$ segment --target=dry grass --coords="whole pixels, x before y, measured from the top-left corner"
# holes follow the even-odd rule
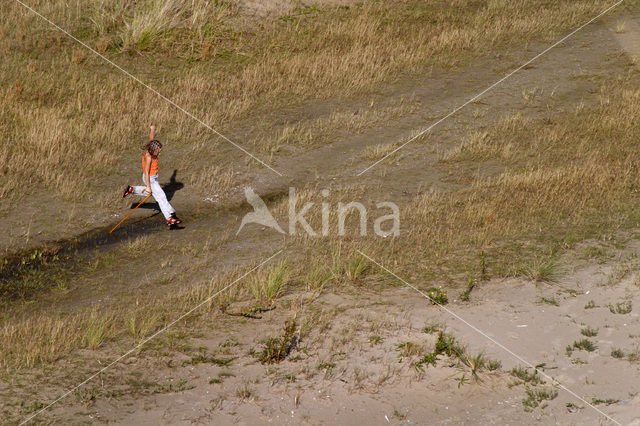
[[[477,255],[485,250],[490,258],[490,275],[507,275],[515,269],[526,270],[533,279],[554,279],[555,263],[551,261],[535,262],[534,258],[553,259],[557,250],[569,247],[577,241],[590,236],[596,236],[634,224],[639,179],[635,172],[640,166],[636,146],[640,131],[633,118],[640,112],[640,93],[630,80],[608,81],[603,85],[600,104],[593,107],[576,109],[572,112],[556,114],[553,119],[526,119],[516,115],[483,134],[471,133],[464,143],[445,156],[444,165],[470,161],[481,163],[486,160],[497,161],[506,171],[473,178],[465,188],[448,193],[429,193],[416,197],[402,213],[403,224],[408,224],[411,232],[404,231],[401,243],[408,258],[419,258],[421,264],[431,264],[459,271],[478,273]]]
[[[606,1],[518,2],[494,1],[478,2],[366,2],[347,8],[308,8],[281,19],[266,19],[255,25],[248,25],[239,8],[230,2],[158,0],[132,1],[31,1],[33,7],[86,42],[150,82],[162,92],[218,128],[239,126],[238,120],[259,112],[259,105],[292,105],[306,100],[333,97],[344,98],[370,90],[401,75],[417,73],[432,65],[444,67],[459,65],[461,59],[534,37],[544,37],[582,22],[604,6]],[[4,136],[0,144],[0,196],[15,198],[45,188],[70,199],[89,187],[88,199],[101,203],[113,189],[99,180],[101,176],[136,170],[137,147],[144,138],[149,121],[155,121],[170,130],[159,133],[174,158],[183,158],[180,165],[191,184],[209,186],[211,181],[201,178],[207,163],[227,159],[215,144],[215,137],[60,34],[13,2],[6,2],[0,7],[4,18],[0,31],[3,35],[0,48],[5,57],[0,70],[11,84],[4,85],[0,97],[0,131]],[[327,124],[283,127],[273,141],[264,142],[262,137],[253,138],[252,149],[259,151],[277,148],[281,144],[305,144],[344,122],[346,117],[333,117]]]
[[[137,301],[134,306],[118,305],[99,310],[93,308],[79,309],[73,314],[66,314],[53,310],[39,313],[37,317],[16,317],[4,322],[0,328],[0,370],[9,372],[54,362],[81,348],[96,349],[107,347],[114,341],[124,341],[126,345],[135,346],[166,323],[206,300],[212,299],[189,319],[211,312],[220,303],[222,298],[211,298],[223,287],[238,278],[245,271],[238,269],[198,285],[158,298],[148,298]],[[265,277],[270,285],[267,290],[276,292],[282,289],[282,274],[287,272],[285,265],[278,265],[263,271],[258,271],[259,276]],[[238,285],[231,288],[224,293],[225,298],[233,300],[246,300],[251,297],[246,287]]]
[[[508,165],[516,164],[520,166],[492,177],[479,177],[466,188],[447,193],[434,193],[417,196],[402,212],[404,237],[394,243],[396,258],[393,269],[401,273],[403,268],[415,275],[415,264],[428,265],[448,276],[458,276],[462,272],[479,273],[478,255],[483,249],[488,259],[487,269],[490,276],[512,274],[514,262],[532,261],[536,252],[552,256],[557,245],[569,246],[576,241],[634,223],[635,189],[640,186],[639,176],[631,171],[640,168],[634,146],[640,131],[634,117],[640,113],[640,93],[628,81],[618,81],[607,86],[606,102],[560,116],[551,124],[544,120],[531,122],[520,130],[524,135],[505,131],[503,125],[492,129],[487,137],[488,143],[480,148],[483,158],[496,158]],[[111,337],[131,335],[128,312],[121,312],[106,321],[108,333],[95,328],[95,313],[87,312],[60,318],[53,313],[44,315],[37,320],[16,319],[5,322],[1,330],[3,368],[24,367],[52,361],[77,348],[102,346]],[[356,279],[362,275],[361,264],[353,249],[362,247],[363,239],[338,241],[306,237],[291,238],[291,244],[308,243],[310,255],[333,271],[331,277],[346,275]],[[136,330],[142,319],[159,311],[167,319],[204,300],[220,288],[222,277],[210,283],[198,286],[163,301],[149,301],[137,311]],[[282,288],[285,267],[281,265],[258,275],[262,284],[273,282],[272,291],[256,286],[259,296],[273,300]],[[309,272],[309,268],[298,268],[287,280],[309,281],[309,287],[323,287],[329,280],[329,273]],[[389,242],[374,239],[366,241],[366,252],[382,260]],[[245,300],[252,297],[250,286],[238,286],[222,296],[228,300]],[[338,196],[356,196],[362,193],[360,187],[342,191],[331,191]],[[138,245],[146,246],[145,239],[131,242],[130,249],[137,253]],[[309,217],[310,223],[318,230],[319,211]],[[507,152],[518,152],[519,156],[506,156],[504,148],[510,144],[519,144]],[[313,198],[313,191],[301,191],[302,201]],[[466,147],[465,156],[476,156],[478,151]],[[212,301],[203,311],[211,310],[219,301]],[[153,325],[143,333],[134,333],[138,339],[149,332]],[[531,152],[545,153],[532,158]],[[278,210],[286,211],[284,203]]]

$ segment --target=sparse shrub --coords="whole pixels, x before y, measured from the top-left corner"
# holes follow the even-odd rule
[[[432,334],[439,331],[440,329],[441,328],[437,325],[427,325],[423,330],[424,332],[428,334]]]
[[[460,297],[459,297],[461,301],[468,302],[470,299],[470,294],[476,284],[476,280],[470,280],[465,291],[461,293]]]
[[[599,329],[594,329],[588,326],[581,330],[581,334],[587,337],[594,337],[598,335]]]
[[[414,367],[419,371],[423,371],[423,367],[424,365],[429,366],[429,365],[436,366],[437,358],[437,354],[434,352],[430,353],[428,353],[425,355],[420,359],[414,363]]]
[[[527,398],[523,399],[523,404],[525,411],[529,411],[539,406],[542,401],[547,400],[552,400],[558,395],[558,391],[554,389],[532,389],[526,388]]]
[[[450,357],[452,356],[461,357],[464,353],[464,348],[458,345],[458,344],[453,336],[443,333],[441,330],[438,334],[438,339],[436,343],[435,350],[435,354],[445,354]]]
[[[289,269],[285,263],[281,263],[269,269],[266,275],[262,274],[258,275],[253,281],[251,286],[251,290],[255,298],[259,302],[273,302],[281,293],[284,286],[287,282],[289,277]]]
[[[612,349],[611,352],[611,357],[619,359],[624,358],[625,355],[623,351],[619,349]]]
[[[637,348],[635,351],[628,354],[627,356],[627,360],[630,362],[635,362],[640,361],[640,353]]]
[[[596,398],[592,398],[592,404],[597,405],[603,404],[608,405],[616,404],[617,403],[621,401],[618,399],[609,398],[602,400],[604,399]]]
[[[309,290],[317,291],[321,291],[324,287],[327,284],[333,279],[333,275],[330,269],[325,266],[321,265],[315,262],[314,264],[307,273],[305,278],[305,282]]]
[[[547,299],[549,298],[542,297],[540,300],[541,303],[549,304],[555,306],[559,306],[559,303],[553,298]]]
[[[579,341],[574,341],[573,345],[572,346],[573,349],[584,350],[588,352],[592,352],[596,350],[598,348],[597,347],[594,343],[589,340],[585,338],[586,339],[582,339]]]
[[[494,371],[500,369],[502,366],[501,362],[498,360],[489,360],[487,363],[487,369],[490,371]]]
[[[318,365],[318,370],[324,370],[329,371],[335,368],[336,364],[331,362],[323,362]]]
[[[616,303],[616,305],[615,306],[610,304],[609,307],[610,312],[616,314],[627,314],[631,312],[632,310],[632,303],[629,299],[628,301]]]
[[[242,400],[248,399],[253,395],[253,391],[248,384],[249,383],[244,383],[243,385],[239,386],[236,390],[236,396]]]
[[[448,303],[448,299],[446,290],[443,290],[441,286],[437,287],[431,287],[427,290],[427,294],[430,300],[434,304],[441,305],[445,305]]]
[[[371,345],[378,344],[382,343],[384,339],[380,336],[376,335],[369,337],[369,342]]]
[[[268,338],[264,343],[263,351],[257,356],[261,363],[266,364],[279,363],[287,357],[295,345],[297,340],[295,335],[296,323],[295,319],[288,319],[285,324],[283,336]]]
[[[573,347],[571,345],[567,345],[565,349],[565,352],[568,357],[572,356],[573,351]]]
[[[559,263],[553,258],[546,258],[542,259],[536,259],[516,270],[516,275],[524,276],[526,278],[533,281],[546,282],[556,282],[559,276]]]
[[[349,259],[345,268],[345,272],[346,276],[350,281],[354,282],[361,278],[364,274],[369,268],[369,261],[365,257],[361,255],[357,255]]]
[[[86,334],[87,347],[92,350],[98,349],[107,339],[107,325],[105,321],[99,321],[96,317],[92,317],[87,327]]]
[[[535,368],[532,374],[528,373],[528,368],[516,367],[510,371],[511,375],[521,380],[525,383],[531,384],[535,385],[540,384],[543,382],[537,374],[537,370]]]
[[[408,357],[417,355],[424,350],[422,346],[410,341],[398,343],[397,348],[400,352],[400,357]]]
[[[131,314],[128,321],[129,332],[134,339],[138,341],[144,340],[157,326],[161,318],[161,314],[154,312],[155,313],[145,312],[136,312]]]
[[[486,367],[486,363],[487,361],[483,353],[479,353],[474,356],[468,355],[465,351],[460,356],[460,360],[467,366],[471,369],[471,373],[475,376],[477,376],[477,373]]]

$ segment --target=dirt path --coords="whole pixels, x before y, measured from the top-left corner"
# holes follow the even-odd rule
[[[621,52],[618,39],[622,36],[610,30],[612,23],[593,25],[564,45],[560,46],[483,97],[480,102],[467,107],[435,128],[424,138],[415,141],[387,160],[361,176],[356,175],[376,160],[365,156],[367,147],[398,142],[441,117],[544,48],[543,44],[533,45],[524,50],[482,60],[470,67],[449,72],[433,72],[422,80],[406,81],[391,87],[373,99],[354,100],[351,104],[332,104],[328,102],[313,107],[319,118],[330,115],[333,111],[364,113],[372,101],[379,109],[408,102],[415,111],[392,122],[383,122],[354,136],[341,138],[330,144],[303,153],[275,158],[274,166],[287,175],[282,179],[266,169],[249,171],[247,175],[238,177],[240,182],[249,182],[258,194],[276,199],[286,195],[290,186],[298,188],[344,188],[365,187],[370,200],[392,200],[401,207],[415,195],[428,190],[448,190],[461,184],[449,181],[446,170],[438,161],[442,152],[457,146],[467,131],[479,131],[507,116],[517,112],[529,117],[545,117],[579,101],[586,104],[597,102],[601,77],[608,73],[624,73],[630,66],[629,59]],[[185,229],[171,234],[172,244],[179,246],[211,238],[224,241],[215,262],[201,271],[203,277],[214,271],[239,265],[238,259],[255,260],[282,247],[280,234],[251,225],[236,237],[231,238],[247,208],[240,184],[232,197],[222,205],[194,198],[187,187],[177,192],[172,201],[179,209],[187,224]],[[144,280],[152,286],[136,284],[132,289],[131,282],[140,282],[130,267],[120,267],[111,273],[100,272],[108,285],[76,286],[56,303],[84,306],[94,300],[113,300],[124,289],[145,292],[150,290],[167,291],[164,286],[158,287],[152,284],[157,276]],[[150,220],[154,223],[141,229],[135,218],[142,219],[149,214],[142,210],[118,230],[117,236],[124,243],[142,235],[153,235],[160,241],[165,233],[157,216]],[[468,173],[491,175],[502,170],[489,163]],[[14,238],[26,231],[18,226],[6,232]],[[232,159],[240,155],[231,147],[221,146]],[[118,247],[113,241],[107,241],[106,251]],[[303,106],[298,114],[306,115],[311,107]],[[111,217],[117,209],[107,208],[107,215]],[[246,258],[246,249],[254,254]],[[175,263],[188,261],[186,256]]]

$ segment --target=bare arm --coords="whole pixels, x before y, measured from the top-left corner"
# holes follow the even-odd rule
[[[150,128],[150,134],[149,139],[150,141],[154,139],[155,135],[156,127],[155,125],[151,125]]]
[[[151,193],[150,180],[150,176],[151,160],[152,160],[151,156],[149,152],[145,152],[144,157],[144,178],[146,185],[146,190],[150,195]]]

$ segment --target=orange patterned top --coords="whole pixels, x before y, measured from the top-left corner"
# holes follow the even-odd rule
[[[158,157],[155,157],[151,156],[150,176],[152,176],[158,174]],[[142,160],[142,164],[143,174],[145,170],[145,155],[143,155]]]

